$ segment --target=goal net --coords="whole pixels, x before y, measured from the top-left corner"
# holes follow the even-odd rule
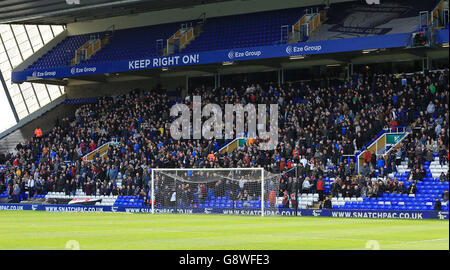
[[[279,192],[280,179],[286,174],[276,174],[266,171],[262,168],[220,168],[198,169],[153,169],[152,174],[151,191],[152,213],[170,212],[173,213],[205,213],[228,214],[248,214],[264,216],[265,211],[273,211],[277,210],[277,199]]]

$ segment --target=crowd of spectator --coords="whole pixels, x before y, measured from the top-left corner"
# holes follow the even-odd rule
[[[410,76],[389,74],[357,74],[350,79],[328,87],[316,87],[307,83],[292,85],[246,85],[238,88],[222,87],[209,90],[202,88],[194,89],[181,99],[175,100],[158,91],[145,91],[137,90],[115,97],[101,97],[95,104],[86,104],[79,107],[72,118],[65,118],[57,122],[52,130],[22,143],[4,157],[5,168],[0,170],[0,193],[4,191],[16,200],[28,189],[30,196],[45,194],[52,191],[75,194],[79,188],[89,195],[136,195],[147,201],[151,178],[151,168],[218,168],[263,167],[271,173],[283,175],[278,186],[274,188],[279,196],[301,193],[320,193],[320,200],[324,199],[324,177],[336,178],[329,189],[332,196],[355,197],[374,197],[386,192],[395,193],[411,193],[402,182],[386,176],[397,171],[396,167],[408,157],[411,181],[420,181],[424,174],[423,161],[433,160],[433,153],[438,153],[440,164],[448,164],[448,69],[442,72],[419,74]],[[201,96],[202,103],[229,104],[279,104],[279,142],[275,149],[270,151],[260,151],[257,146],[263,141],[258,138],[228,154],[221,154],[217,151],[227,140],[173,140],[170,135],[170,107],[177,101],[191,106],[195,95]],[[392,151],[384,163],[374,153],[367,155],[365,164],[360,168],[360,174],[356,177],[356,162],[351,157],[377,136],[382,129],[403,127],[413,125],[412,134],[401,143],[397,151]],[[157,179],[157,200],[171,205],[174,193],[187,204],[193,204],[193,193],[202,198],[207,196],[206,190],[226,186],[226,180],[201,185],[177,184],[172,180]],[[106,158],[97,158],[87,163],[81,157],[114,138],[117,144],[110,147]],[[238,185],[230,195],[242,200],[259,195],[260,190]],[[440,181],[448,181],[448,175],[443,174]],[[120,176],[122,182],[120,189],[117,182]]]

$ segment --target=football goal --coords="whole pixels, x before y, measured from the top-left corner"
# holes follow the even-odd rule
[[[259,215],[264,216],[266,211],[274,211],[277,207],[276,203],[279,190],[280,178],[284,175],[271,173],[261,168],[204,168],[182,169],[162,169],[158,168],[152,170],[151,193],[151,209],[152,213],[157,213],[169,211],[173,213],[193,213],[242,214]]]

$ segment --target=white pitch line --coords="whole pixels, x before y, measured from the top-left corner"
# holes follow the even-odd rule
[[[440,238],[438,239],[430,239],[426,240],[412,241],[408,241],[408,243],[416,243],[427,242],[440,241],[449,240],[449,238]]]

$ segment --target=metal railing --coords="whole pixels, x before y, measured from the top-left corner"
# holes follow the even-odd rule
[[[230,141],[220,148],[217,152],[223,154],[225,152],[230,152],[230,148],[230,147],[234,147],[232,145],[236,143],[238,144],[233,148],[231,150],[232,151],[237,148],[239,147],[239,142],[240,140],[244,140],[247,139],[243,137],[239,137]]]
[[[362,156],[368,151],[374,151],[377,157],[380,156],[385,156],[386,150],[390,151],[397,145],[405,138],[410,134],[411,130],[410,128],[401,126],[403,127],[393,127],[385,128],[379,132],[377,136],[373,139],[360,150],[355,153],[357,174],[359,171],[361,158],[365,158]],[[401,135],[400,139],[397,140],[393,143],[387,141],[387,135]]]
[[[326,15],[324,10],[319,10],[319,8],[314,9],[312,8],[306,10],[306,14],[303,15],[292,27],[291,34],[291,38],[292,42],[304,41],[316,31],[322,24]]]
[[[119,144],[119,138],[112,138],[110,142],[105,143],[99,147],[98,147],[94,150],[86,154],[82,157],[82,161],[84,162],[88,162],[92,161],[96,158],[103,158],[108,153],[109,149],[110,146],[114,146]]]

